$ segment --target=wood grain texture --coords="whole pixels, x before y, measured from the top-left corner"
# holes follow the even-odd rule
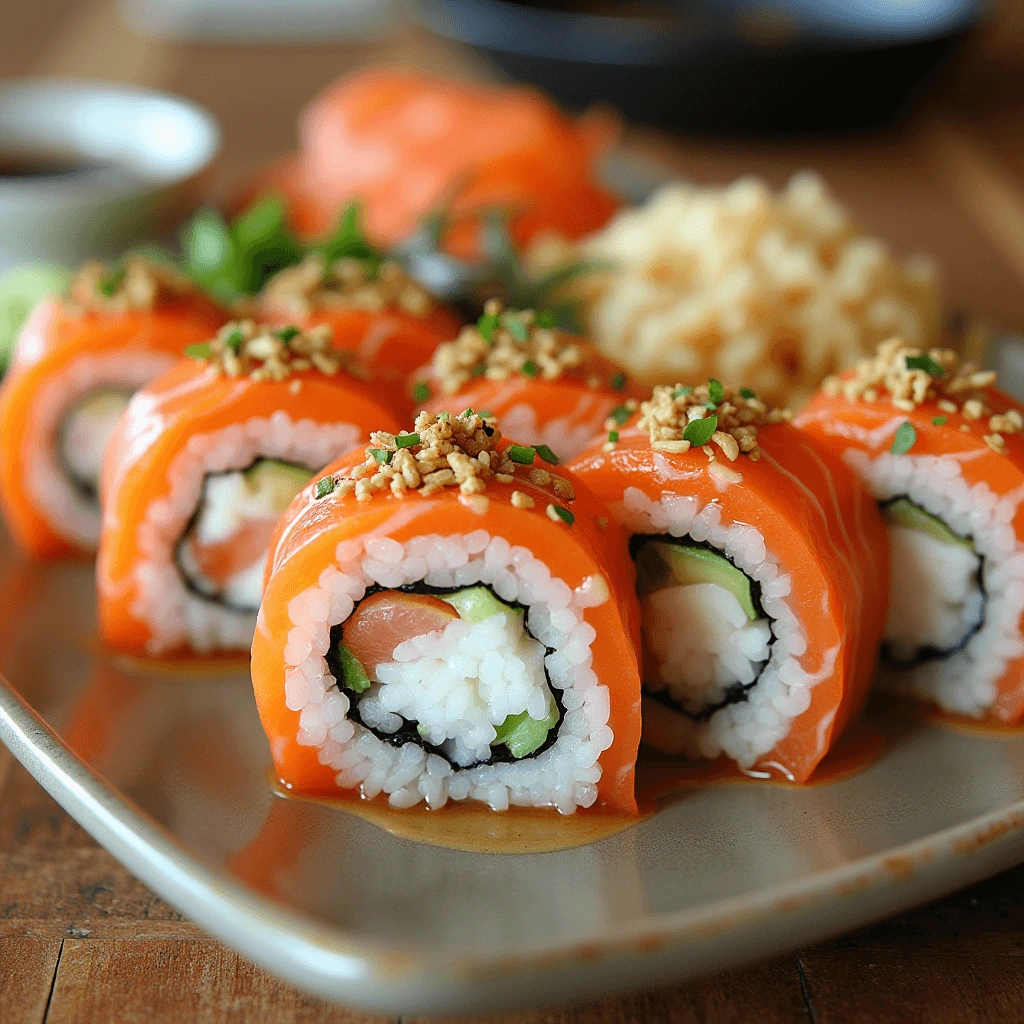
[[[41,938],[0,938],[0,1020],[5,1024],[39,1024],[44,1020],[51,993],[61,945],[61,940]]]

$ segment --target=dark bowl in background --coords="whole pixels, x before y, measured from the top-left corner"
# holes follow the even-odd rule
[[[744,0],[682,0],[645,4],[646,15],[629,13],[640,5],[603,3],[601,14],[583,10],[583,4],[523,2],[512,0],[418,0],[418,20],[435,32],[474,46],[512,79],[538,85],[571,109],[609,102],[629,119],[675,130],[721,134],[767,135],[857,131],[889,123],[903,115],[942,69],[983,14],[983,0],[774,0],[769,7]]]

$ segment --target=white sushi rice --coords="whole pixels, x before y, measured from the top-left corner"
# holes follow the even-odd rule
[[[336,564],[324,568],[317,583],[293,597],[287,608],[292,625],[284,649],[286,706],[300,713],[297,743],[318,748],[320,761],[335,770],[339,788],[360,790],[365,799],[385,792],[392,807],[409,807],[424,801],[429,808],[441,807],[449,800],[477,800],[499,811],[512,805],[556,808],[566,815],[596,802],[602,771],[599,755],[612,745],[609,692],[593,672],[591,647],[597,632],[585,619],[586,609],[607,602],[610,593],[602,576],[590,577],[574,591],[527,548],[480,529],[467,534],[418,536],[406,542],[372,536],[341,542],[336,550]],[[371,585],[392,588],[420,582],[436,587],[490,585],[499,599],[528,607],[530,633],[552,652],[543,657],[548,679],[559,694],[564,713],[555,741],[538,754],[517,760],[462,768],[411,741],[397,748],[349,718],[350,697],[339,688],[326,663],[331,627],[345,621]],[[503,709],[524,703],[533,716],[544,690],[531,671],[534,648],[509,632],[482,657],[479,634],[451,626],[431,644],[424,638],[396,647],[396,661],[403,666],[406,654],[421,652],[431,664],[421,696],[396,691],[395,703],[410,701],[409,710],[420,716],[433,697],[459,690],[459,678],[496,683],[486,697],[474,682],[473,688],[492,725]],[[481,740],[488,730],[460,724],[465,711],[455,704],[430,721],[430,728]],[[386,685],[416,683],[396,667]],[[451,643],[457,646],[458,663],[445,666]],[[508,687],[498,684],[498,658]],[[514,658],[522,662],[525,674],[509,662]],[[516,691],[516,679],[530,683]]]
[[[33,410],[33,420],[28,429],[22,458],[24,487],[54,531],[71,542],[95,548],[100,534],[100,512],[95,501],[90,500],[68,477],[58,457],[57,447],[61,424],[67,412],[96,389],[138,390],[172,366],[176,360],[169,354],[118,352],[109,354],[80,356],[41,386]],[[74,460],[78,453],[68,453]],[[103,442],[104,449],[109,432]]]
[[[740,570],[760,585],[761,604],[775,638],[770,648],[770,658],[744,701],[727,705],[698,722],[645,695],[643,702],[643,735],[646,742],[665,752],[712,759],[723,754],[747,769],[788,735],[793,720],[810,707],[812,687],[831,674],[839,646],[826,652],[822,669],[813,675],[804,670],[799,660],[807,648],[807,634],[785,600],[791,589],[791,579],[766,547],[763,535],[750,524],[723,522],[722,506],[715,502],[702,505],[696,496],[666,495],[654,501],[636,487],[625,490],[622,502],[611,506],[617,521],[631,534],[664,534],[706,543],[725,553]],[[720,689],[713,681],[705,680],[710,703]],[[645,622],[645,635],[651,643],[650,624]],[[759,629],[758,642],[768,642]],[[756,656],[755,645],[751,636],[750,650]]]
[[[199,596],[187,588],[175,560],[176,548],[200,501],[206,474],[246,468],[258,458],[272,458],[318,469],[356,446],[362,438],[359,428],[349,423],[319,424],[307,419],[294,422],[280,409],[269,418],[259,417],[212,432],[193,434],[167,467],[168,495],[151,503],[137,529],[140,558],[132,571],[137,593],[130,611],[152,631],[146,649],[155,656],[185,644],[200,654],[221,649],[245,649],[251,644],[257,613],[237,610]],[[105,514],[116,515],[116,510],[108,507]]]
[[[985,597],[982,625],[961,649],[945,657],[932,658],[907,670],[883,664],[879,682],[886,686],[935,703],[947,711],[977,717],[983,716],[996,701],[996,681],[1003,675],[1009,661],[1024,654],[1020,623],[1024,608],[1024,546],[1019,543],[1012,524],[1024,495],[1024,487],[999,497],[983,482],[968,484],[957,456],[899,455],[884,453],[873,460],[866,452],[850,449],[843,455],[880,502],[903,495],[948,525],[953,532],[973,539],[975,551],[983,560],[982,572]],[[961,637],[978,611],[962,550],[952,545],[940,545],[945,551],[934,553],[925,565],[904,547],[896,549],[893,565],[893,613],[886,628],[894,640],[906,646],[913,620],[907,604],[922,600],[922,586],[933,589],[929,602],[945,592],[953,608],[945,613],[959,617],[959,622],[931,625],[932,631],[959,630]],[[914,560],[913,578],[905,573],[910,558]],[[920,639],[926,643],[931,635],[926,633]]]

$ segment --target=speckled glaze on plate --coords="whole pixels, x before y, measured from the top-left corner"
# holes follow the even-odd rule
[[[0,737],[60,804],[143,881],[188,916],[256,962],[310,991],[352,1005],[395,1013],[468,1012],[590,999],[607,992],[682,979],[819,940],[954,890],[1024,860],[1024,732],[982,733],[936,725],[888,703],[876,703],[868,716],[887,738],[882,757],[854,776],[804,790],[759,783],[688,789],[675,794],[651,817],[595,843],[548,853],[476,853],[413,841],[332,806],[277,797],[268,781],[269,756],[244,668],[212,664],[188,675],[109,661],[96,651],[92,568],[85,564],[33,565],[17,561],[5,543],[0,555]],[[518,842],[510,814],[495,825],[511,850]]]

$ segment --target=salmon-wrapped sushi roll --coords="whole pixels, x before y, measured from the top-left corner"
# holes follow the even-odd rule
[[[338,456],[367,441],[370,426],[393,421],[366,384],[343,372],[341,355],[332,351],[326,327],[307,334],[292,328],[277,331],[245,321],[226,325],[212,342],[190,348],[188,359],[134,395],[112,437],[102,470],[103,523],[97,568],[101,635],[107,647],[137,654],[155,655],[247,649],[252,639],[269,542],[279,516],[314,473]]]
[[[87,264],[73,283],[71,296],[41,301],[21,330],[13,365],[0,390],[0,501],[10,530],[23,550],[37,557],[58,557],[94,551],[100,531],[98,484],[105,446],[132,393],[174,365],[187,345],[208,339],[227,319],[228,315],[165,267],[131,257],[121,268],[106,272],[99,263]]]
[[[799,417],[798,425],[827,444],[858,472],[884,512],[892,547],[892,598],[882,651],[881,682],[955,713],[1010,723],[1024,718],[1024,435],[1024,408],[994,387],[996,374],[961,364],[953,351],[936,349],[925,352],[895,339],[880,345],[877,354],[841,378],[829,378]]]
[[[633,775],[639,737],[638,615],[624,539],[596,499],[567,474],[551,472],[535,451],[503,440],[496,420],[469,412],[420,413],[409,433],[376,432],[367,448],[337,462],[298,497],[279,526],[252,651],[252,674],[259,710],[281,782],[300,792],[355,791],[370,799],[383,792],[394,807],[443,806],[449,799],[482,801],[496,811],[516,806],[553,807],[564,813],[595,805],[635,814]]]
[[[332,329],[335,348],[354,353],[386,397],[404,413],[413,409],[404,384],[411,373],[430,359],[438,345],[457,336],[462,322],[453,311],[438,303],[396,263],[345,258],[329,262],[319,255],[311,255],[298,265],[279,272],[267,283],[257,300],[260,317],[267,322],[296,323],[308,329],[325,323]]]
[[[844,462],[747,391],[735,393],[713,381],[695,388],[658,386],[636,417],[570,465],[610,508],[630,536],[629,547],[636,566],[643,632],[644,740],[662,751],[707,759],[725,755],[743,768],[779,773],[805,783],[862,704],[870,686],[887,606],[888,570],[885,528],[874,502]]]
[[[499,302],[491,299],[477,324],[464,327],[457,338],[438,347],[431,362],[410,377],[410,390],[419,407],[433,412],[452,406],[467,407],[491,413],[500,420],[505,435],[527,445],[543,446],[563,461],[572,458],[589,445],[611,415],[620,422],[626,419],[638,393],[621,370],[583,339],[552,327],[543,312],[504,310]]]

